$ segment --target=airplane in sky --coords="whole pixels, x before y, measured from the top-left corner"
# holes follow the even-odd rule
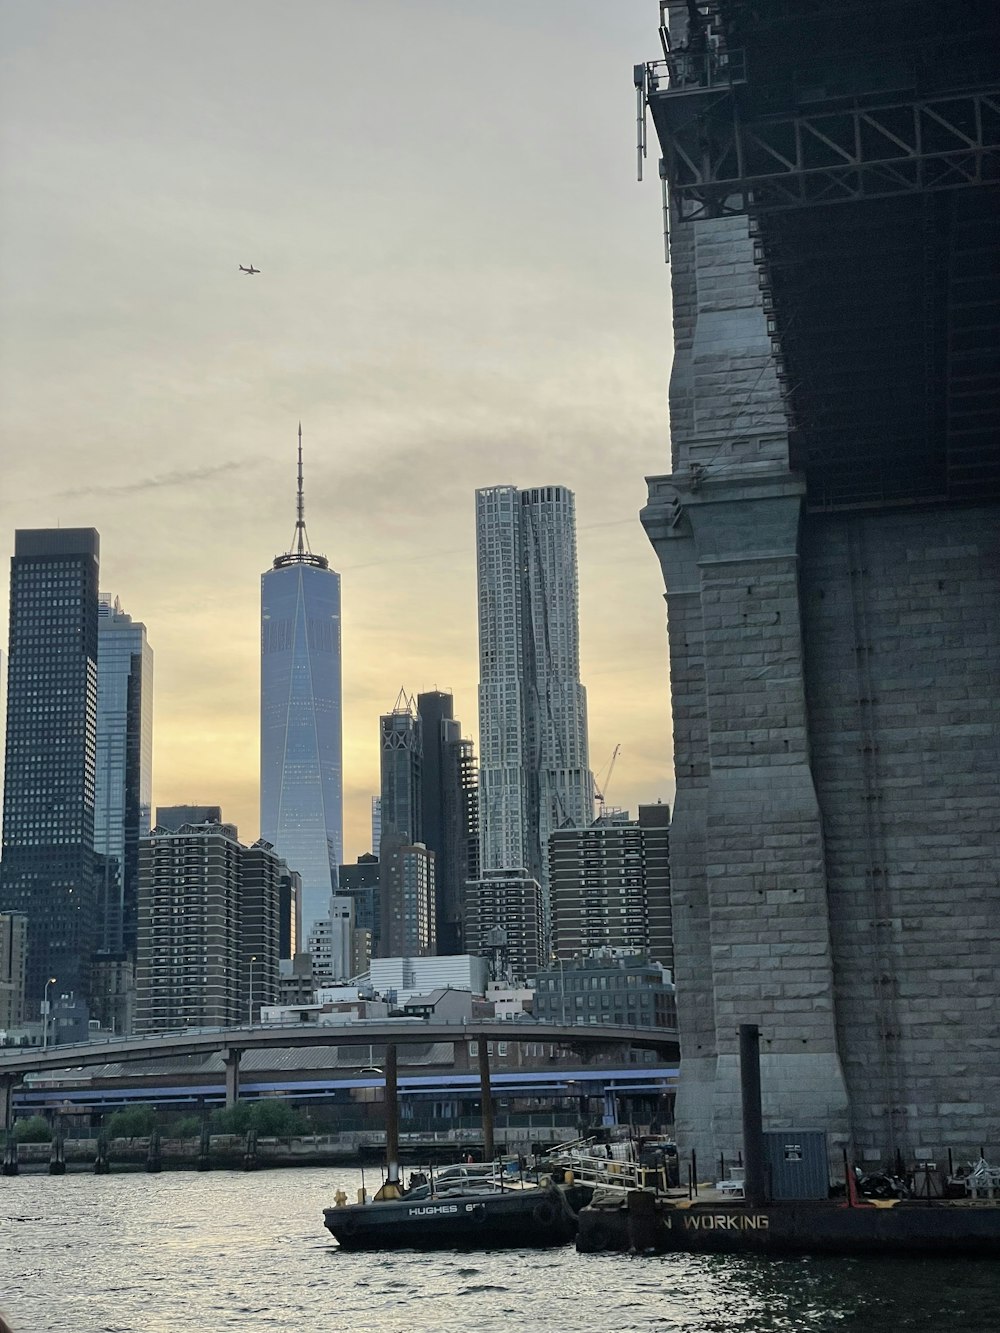
[[[242,272],[248,274],[255,274],[261,272],[251,264],[248,268],[240,264],[238,269]]]

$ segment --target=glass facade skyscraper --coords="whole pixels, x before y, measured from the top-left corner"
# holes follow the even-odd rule
[[[97,854],[98,952],[109,955],[126,954],[134,958],[136,939],[138,840],[150,832],[152,781],[153,655],[146,638],[146,626],[123,611],[117,597],[113,602],[101,598],[98,609],[98,656],[95,813],[94,843]]]
[[[29,1018],[38,1013],[48,978],[56,978],[58,994],[73,994],[85,1007],[90,1002],[92,957],[97,940],[94,839],[97,689],[99,536],[95,529],[17,530],[11,569],[8,693],[2,863],[0,867],[0,911],[22,912],[27,919],[26,989]]]
[[[261,581],[261,835],[302,879],[302,931],[306,939],[317,920],[327,917],[342,852],[342,759],[341,594],[339,574],[330,569],[327,558],[310,552],[304,521],[301,434],[299,430],[297,522],[291,550],[277,557]]]

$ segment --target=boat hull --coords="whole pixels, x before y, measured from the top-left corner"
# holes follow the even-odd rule
[[[562,1245],[572,1240],[576,1233],[576,1217],[557,1189],[487,1193],[455,1194],[409,1202],[401,1200],[324,1209],[324,1224],[344,1250],[435,1249],[484,1249]]]
[[[657,1252],[890,1254],[921,1253],[1000,1256],[1000,1206],[905,1202],[887,1207],[847,1207],[839,1202],[776,1203],[756,1210],[741,1204],[698,1204],[688,1207],[659,1206],[638,1230],[626,1207],[612,1211],[587,1208],[581,1211],[577,1247],[582,1252],[654,1248]]]

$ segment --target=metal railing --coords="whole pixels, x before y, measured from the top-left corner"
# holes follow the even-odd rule
[[[712,49],[696,52],[677,48],[664,60],[646,63],[647,96],[667,93],[690,92],[702,89],[721,89],[746,81],[745,51],[741,50],[727,51]]]

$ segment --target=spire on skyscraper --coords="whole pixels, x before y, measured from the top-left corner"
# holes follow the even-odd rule
[[[329,567],[327,557],[311,553],[304,517],[304,491],[302,441],[302,428],[300,420],[298,428],[297,485],[296,514],[296,523],[291,546],[285,554],[274,557],[273,568],[279,568],[298,563],[312,565],[324,569]]]

